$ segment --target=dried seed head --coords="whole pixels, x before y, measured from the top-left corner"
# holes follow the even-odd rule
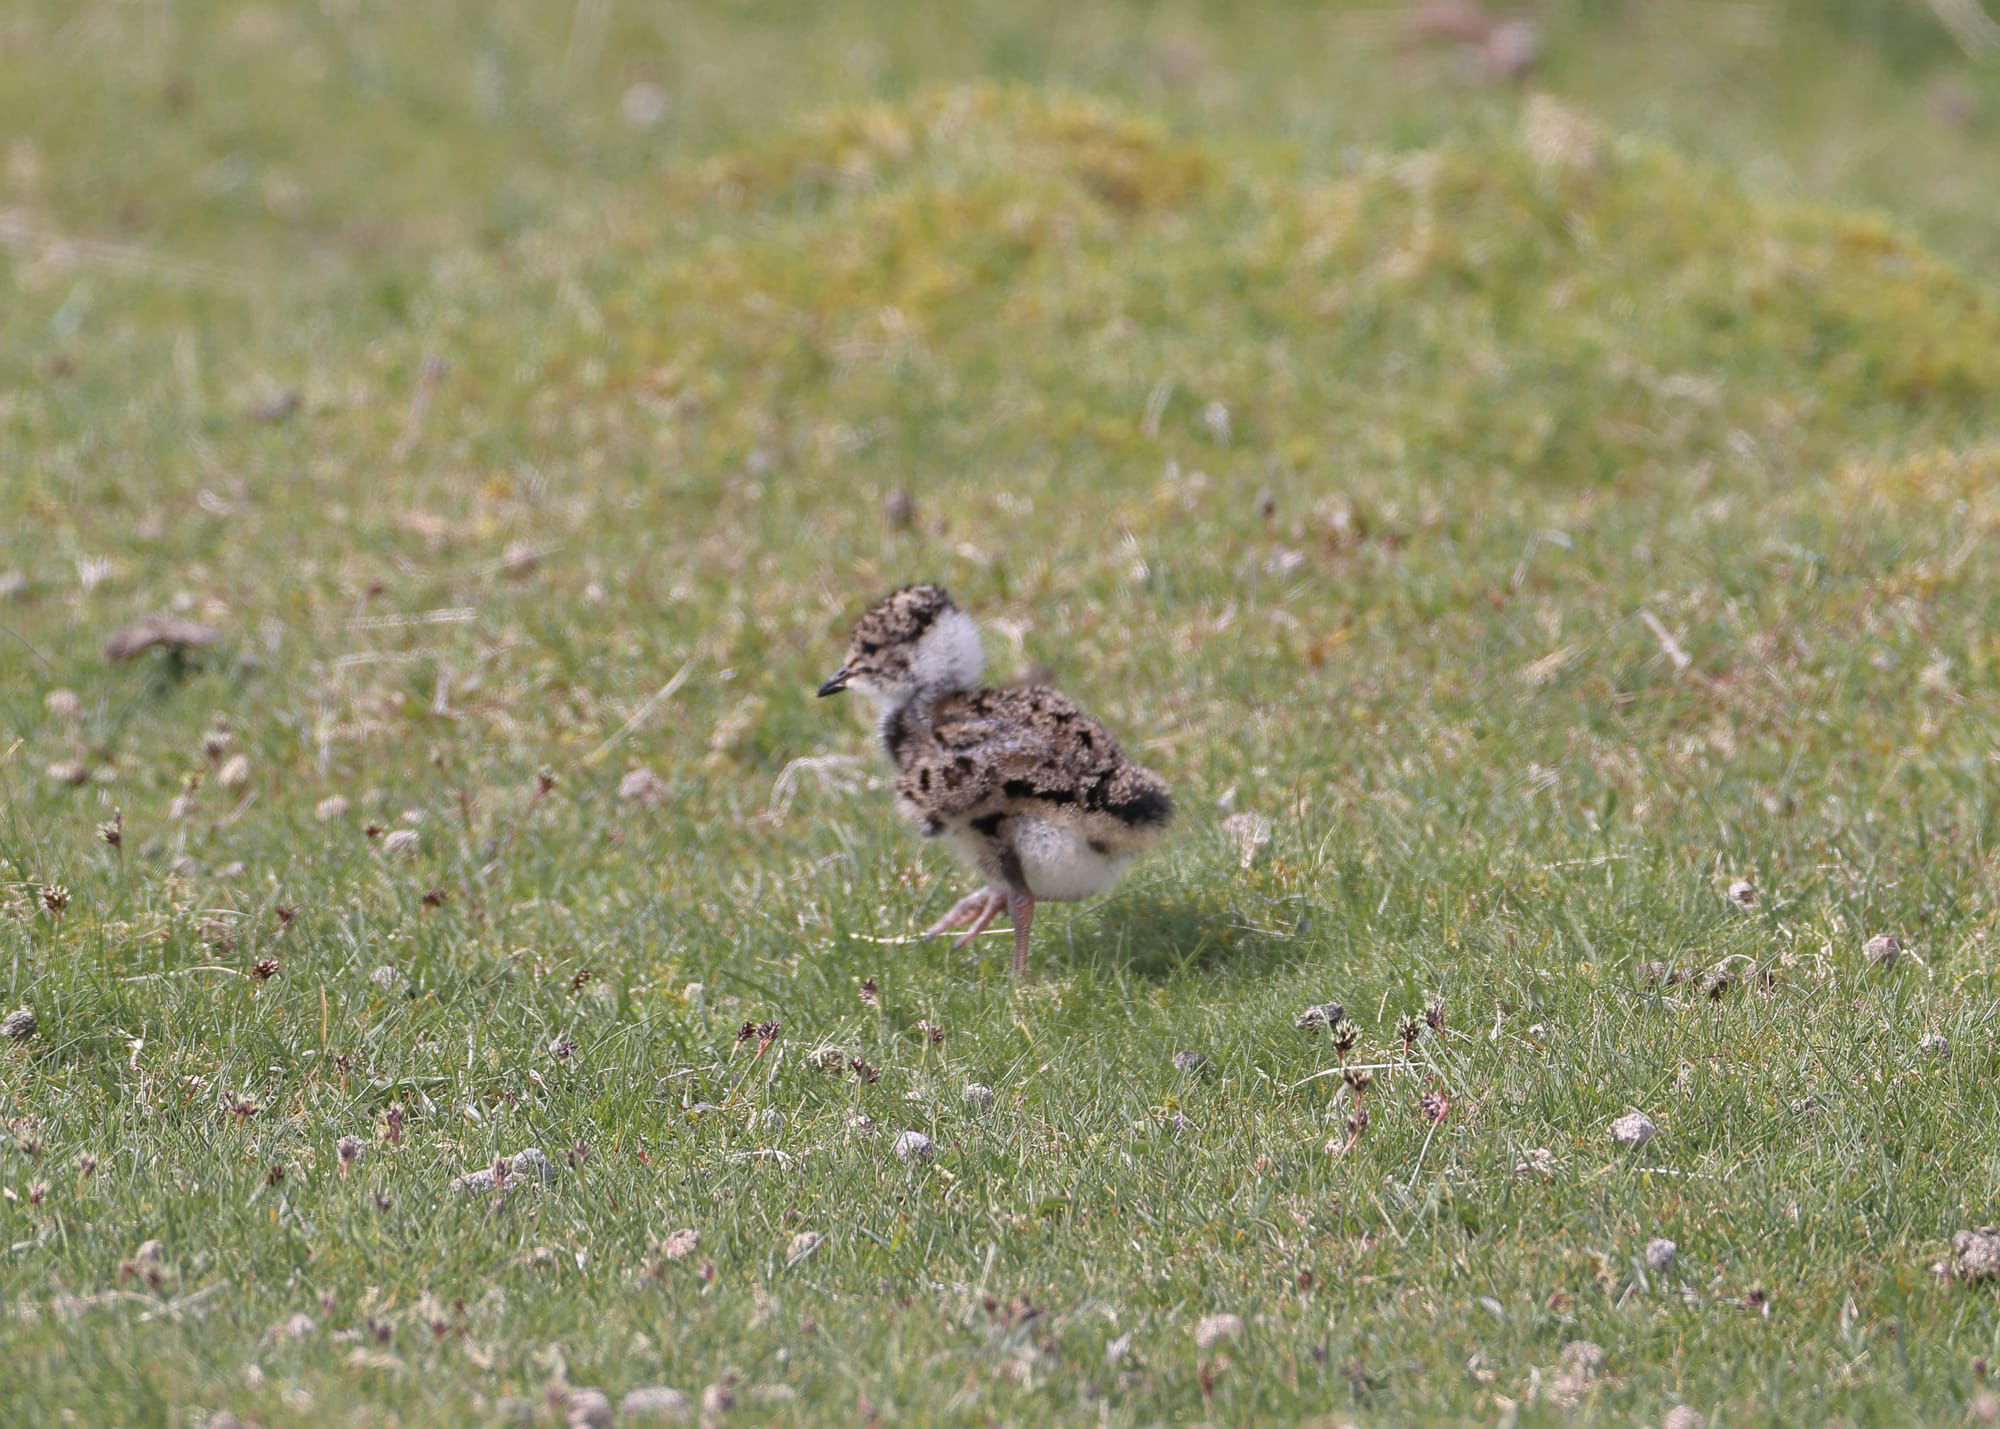
[[[417,829],[401,828],[389,832],[381,838],[381,850],[387,856],[413,856],[418,851],[419,835]]]
[[[248,782],[250,775],[250,765],[246,756],[239,753],[232,756],[221,765],[216,776],[218,784],[223,788],[232,790],[241,788]]]
[[[893,1146],[895,1156],[906,1165],[923,1163],[932,1160],[934,1151],[931,1139],[923,1133],[915,1130],[905,1130],[898,1135]]]
[[[1202,1069],[1207,1063],[1207,1057],[1198,1051],[1183,1050],[1175,1053],[1172,1058],[1172,1063],[1176,1070],[1184,1074],[1192,1074]]]
[[[1419,1107],[1426,1119],[1434,1123],[1442,1122],[1448,1113],[1450,1105],[1448,1098],[1437,1092],[1425,1092],[1419,1099]]]
[[[793,1236],[789,1244],[787,1255],[787,1263],[788,1267],[797,1265],[816,1250],[822,1242],[822,1236],[816,1231],[807,1230],[800,1232]]]
[[[54,784],[70,787],[79,787],[88,781],[89,775],[88,767],[80,761],[66,760],[49,763],[45,770],[46,777]]]
[[[82,705],[79,696],[72,690],[65,688],[58,688],[48,691],[44,700],[45,709],[56,718],[67,720],[75,720],[81,717]]]
[[[859,1057],[849,1058],[849,1067],[863,1083],[871,1085],[878,1081],[881,1074],[879,1069],[867,1063]]]
[[[1346,1128],[1350,1138],[1358,1138],[1369,1126],[1371,1117],[1366,1107],[1357,1104],[1346,1120]]]
[[[1407,1054],[1421,1036],[1424,1026],[1416,1016],[1407,1016],[1398,1023],[1397,1034]]]
[[[661,1244],[661,1254],[667,1261],[678,1261],[686,1259],[698,1249],[700,1242],[699,1232],[692,1227],[683,1227],[671,1232]]]
[[[51,884],[42,886],[40,890],[40,900],[44,908],[53,916],[60,918],[69,906],[71,901],[71,895],[65,886]]]
[[[250,970],[253,979],[260,982],[265,981],[277,974],[280,969],[279,960],[273,957],[264,957],[255,961]]]
[[[576,1045],[570,1037],[565,1034],[554,1038],[549,1046],[549,1055],[558,1062],[567,1062],[575,1055]]]
[[[1433,1033],[1442,1033],[1446,1025],[1445,1009],[1441,1000],[1435,1000],[1425,1008],[1424,1017],[1427,1026]]]
[[[98,1158],[92,1154],[86,1153],[78,1158],[77,1167],[80,1177],[88,1179],[99,1166]]]
[[[931,1044],[936,1045],[943,1043],[945,1035],[944,1029],[940,1026],[927,1020],[920,1020],[917,1025],[917,1030],[928,1039]]]
[[[122,848],[122,809],[114,811],[112,819],[99,825],[98,835],[103,842],[115,849]]]
[[[1677,1259],[1678,1249],[1676,1242],[1666,1238],[1654,1238],[1649,1240],[1644,1249],[1644,1259],[1648,1268],[1655,1272],[1664,1272],[1672,1267]]]
[[[332,822],[345,816],[349,810],[349,802],[343,795],[335,794],[321,799],[315,806],[314,814],[317,821],[323,823]]]
[[[979,1082],[970,1082],[965,1087],[963,1093],[964,1100],[977,1114],[984,1115],[990,1110],[994,1102],[994,1093],[992,1088]]]
[[[336,1152],[343,1174],[365,1155],[365,1144],[358,1138],[352,1135],[344,1135],[336,1142]]]
[[[1364,1092],[1372,1085],[1373,1075],[1372,1071],[1358,1068],[1348,1068],[1343,1070],[1342,1077],[1343,1082],[1358,1094]]]
[[[1758,898],[1758,890],[1749,879],[1739,879],[1729,885],[1727,896],[1731,903],[1746,909],[1754,906]]]
[[[1950,1056],[1951,1044],[1944,1034],[1937,1032],[1930,1032],[1921,1037],[1918,1044],[1918,1050],[1926,1055],[1937,1056]]]
[[[1893,967],[1900,959],[1903,949],[1899,938],[1892,934],[1879,934],[1870,938],[1864,946],[1864,955],[1871,965],[1885,968]]]
[[[1339,1056],[1344,1057],[1358,1045],[1359,1037],[1358,1028],[1351,1022],[1343,1021],[1335,1026],[1333,1034],[1333,1046]]]
[[[879,985],[875,979],[871,977],[864,980],[859,986],[859,998],[864,1005],[873,1008],[880,1008]]]

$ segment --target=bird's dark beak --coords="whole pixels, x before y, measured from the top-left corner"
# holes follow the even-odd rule
[[[843,667],[826,680],[817,690],[817,695],[822,698],[840,693],[847,687],[850,676],[849,670]]]

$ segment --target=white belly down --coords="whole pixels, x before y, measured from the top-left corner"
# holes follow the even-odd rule
[[[1020,818],[1013,824],[1013,843],[1029,893],[1039,900],[1072,901],[1089,898],[1109,888],[1133,861],[1133,853],[1116,853],[1094,845],[1080,829],[1033,818]]]

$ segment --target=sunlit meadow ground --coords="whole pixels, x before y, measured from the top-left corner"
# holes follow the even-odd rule
[[[1959,1229],[2000,1219],[1995,997],[2000,349],[1994,87],[1919,6],[1547,6],[1536,103],[1451,45],[1411,49],[1396,10],[1017,9],[918,17],[856,1],[773,18],[730,7],[28,4],[0,16],[0,1008],[30,1010],[0,1047],[0,1421],[486,1423],[517,1407],[549,1422],[650,1385],[754,1422],[1341,1421],[1884,1422],[2000,1414],[1980,1380],[2000,1341],[1993,1289],[1932,1274]],[[1167,847],[1106,900],[1042,912],[1033,977],[1010,983],[1004,936],[964,955],[892,941],[964,891],[961,873],[895,823],[858,712],[810,698],[868,598],[910,578],[940,578],[985,619],[997,674],[1044,666],[1176,784],[1183,816]],[[103,641],[156,610],[212,624],[211,649],[107,664]],[[1294,1017],[1340,1001],[1373,1084],[1342,1088],[1334,1039]],[[452,1183],[530,1146],[549,1161],[472,1192]],[[1657,1134],[1625,1149],[1607,1129],[1637,1111]]]

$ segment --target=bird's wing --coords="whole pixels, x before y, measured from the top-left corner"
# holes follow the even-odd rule
[[[932,709],[929,747],[899,775],[899,791],[936,814],[948,818],[977,813],[987,805],[1032,802],[1051,814],[1112,812],[1146,790],[1135,786],[1160,782],[1125,759],[1115,740],[1098,722],[1061,692],[1039,686],[971,691],[942,700]]]

